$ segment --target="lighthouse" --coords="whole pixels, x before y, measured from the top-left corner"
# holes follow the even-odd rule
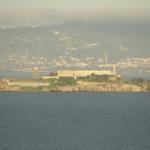
[[[116,75],[116,64],[114,64],[113,67],[113,75]]]

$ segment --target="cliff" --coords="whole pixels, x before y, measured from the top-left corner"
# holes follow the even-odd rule
[[[140,86],[133,84],[117,83],[105,83],[89,82],[80,81],[76,83],[78,84],[77,85],[71,86],[64,86],[58,87],[57,86],[56,91],[67,92],[77,92],[81,91],[96,92],[145,92],[147,91],[145,87],[144,86]]]
[[[83,92],[81,91],[88,92],[146,92],[150,91],[149,89],[150,89],[148,85],[150,84],[139,84],[127,83],[113,82],[115,83],[109,82],[95,82],[79,80],[75,83],[70,82],[66,84],[66,81],[65,83],[59,82],[53,85],[53,84],[48,85],[50,86],[42,86],[38,87],[26,86],[25,87],[19,86],[10,86],[4,83],[0,84],[0,91],[9,91],[26,92],[36,92],[41,91],[58,92]]]

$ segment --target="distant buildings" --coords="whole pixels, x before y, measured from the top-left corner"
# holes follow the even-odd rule
[[[144,70],[149,71],[150,71],[150,57],[146,58],[127,58],[124,60],[122,60],[116,63],[117,67],[121,69],[125,69],[127,72],[127,69],[137,70],[142,71],[146,71]]]
[[[51,73],[50,76],[45,76],[41,78],[44,79],[56,78],[63,77],[71,77],[75,78],[80,77],[85,77],[93,75],[97,75],[99,76],[106,75],[113,76],[111,75],[120,76],[116,74],[116,65],[114,64],[115,65],[111,65],[113,69],[111,70],[60,70],[55,73]]]

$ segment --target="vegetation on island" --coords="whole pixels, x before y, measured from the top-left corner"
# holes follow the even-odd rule
[[[122,80],[120,79],[122,78],[111,75],[98,75],[92,74],[91,76],[83,77],[78,77],[77,80],[80,80],[90,82],[96,82],[101,83],[99,82],[104,82],[109,83],[107,82],[111,83],[115,82],[119,82]]]
[[[150,93],[150,80],[147,85],[147,91],[149,91]]]
[[[8,85],[5,83],[0,84],[0,90],[3,91],[47,91],[58,91],[62,89],[67,90],[65,91],[77,89],[77,91],[84,90],[89,90],[91,89],[100,91],[101,89],[105,91],[121,91],[121,89],[124,91],[141,91],[149,91],[150,93],[150,82],[146,81],[145,80],[140,78],[129,80],[125,80],[122,78],[118,76],[112,75],[98,75],[92,74],[92,75],[84,77],[75,77],[77,78],[71,77],[67,77],[51,78],[45,79],[39,78],[41,79],[25,80],[14,80],[14,82],[28,82],[32,83],[32,82],[37,84],[40,83],[45,83],[49,85],[44,86],[40,85],[40,86],[33,85],[35,86],[28,85],[30,86],[24,85],[26,86],[16,85]]]

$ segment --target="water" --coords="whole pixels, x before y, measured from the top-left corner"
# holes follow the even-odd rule
[[[150,150],[150,94],[127,94],[119,93],[121,94],[76,93],[5,93],[0,93],[0,150]]]
[[[0,72],[0,79],[32,79],[32,73],[30,72]],[[40,72],[40,74],[39,72],[40,76],[44,76],[48,75],[48,73]]]

